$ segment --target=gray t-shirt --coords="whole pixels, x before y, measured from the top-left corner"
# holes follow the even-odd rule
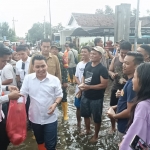
[[[75,59],[75,56],[78,60],[78,51],[74,49],[70,49],[72,50],[69,50],[68,54],[69,64],[69,68],[77,67],[76,66]]]

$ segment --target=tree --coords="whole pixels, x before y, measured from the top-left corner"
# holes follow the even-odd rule
[[[103,14],[107,15],[114,14],[114,12],[112,8],[108,5],[105,5],[105,10],[103,12],[103,9],[96,9],[95,15],[96,14]]]
[[[114,14],[113,10],[109,5],[105,5],[105,9],[104,13],[107,15]]]
[[[34,23],[31,29],[29,29],[27,35],[26,34],[26,39],[28,38],[29,41],[33,43],[35,43],[35,42],[40,40],[44,38],[44,24],[42,23]],[[58,33],[60,31],[64,29],[64,28],[61,23],[57,23],[59,24],[56,26],[52,26],[50,31],[50,23],[46,22],[45,23],[45,36],[46,38],[51,37],[49,36],[53,33]],[[49,32],[52,31],[52,33]]]
[[[6,35],[6,39],[12,41],[10,42],[15,42],[16,41],[16,37],[15,33],[9,26],[7,22],[4,22],[0,24],[0,38],[1,36],[3,40],[3,36],[4,38]]]
[[[44,29],[43,24],[38,22],[39,23],[34,23],[31,29],[30,28],[28,32],[29,34],[29,41],[33,42],[34,44],[37,40],[38,41],[44,38]]]
[[[52,29],[52,33],[57,33],[64,29],[64,28],[61,23],[57,23],[59,24],[57,26],[53,26]]]
[[[131,10],[131,15],[132,17],[136,17],[136,15],[137,9],[133,8],[135,9]],[[140,16],[140,11],[139,14]]]
[[[149,17],[150,15],[150,10],[146,10],[146,11],[148,15]]]
[[[101,9],[96,9],[95,15],[96,14],[104,14],[104,11]]]
[[[16,36],[14,30],[10,29],[9,28],[8,34],[8,38],[11,42],[15,42],[16,40]]]

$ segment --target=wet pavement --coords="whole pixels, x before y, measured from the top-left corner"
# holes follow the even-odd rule
[[[109,107],[109,103],[110,99],[109,100],[110,87],[111,83],[109,83],[108,87],[105,93],[104,105],[102,123],[101,130],[99,134],[99,139],[97,143],[96,144],[92,144],[88,142],[92,135],[88,136],[79,136],[80,131],[78,128],[77,130],[76,121],[76,109],[74,106],[74,96],[75,86],[69,86],[68,90],[69,114],[69,120],[67,121],[63,121],[62,114],[61,106],[59,106],[59,114],[58,123],[59,121],[58,128],[58,137],[57,150],[118,150],[118,148],[115,136],[111,135],[108,135],[108,131],[110,128],[110,122],[108,118],[105,113]],[[28,135],[26,141],[19,146],[12,146],[11,143],[8,149],[9,150],[37,150],[37,146],[32,132],[30,131],[29,130]],[[84,122],[82,118],[81,130],[85,130],[84,129]],[[93,132],[94,131],[94,127],[92,122],[91,124],[91,128]]]

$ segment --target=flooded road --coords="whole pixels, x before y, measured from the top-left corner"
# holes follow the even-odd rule
[[[104,105],[103,114],[102,124],[98,142],[96,144],[92,144],[88,142],[92,135],[88,136],[79,136],[80,131],[76,126],[76,109],[74,105],[74,96],[75,86],[69,86],[68,91],[69,113],[69,120],[67,121],[63,121],[61,108],[59,105],[59,114],[58,123],[59,121],[58,128],[58,137],[57,150],[118,150],[118,148],[116,140],[115,135],[108,135],[108,131],[110,128],[110,122],[108,118],[105,113],[109,107],[109,103],[110,99],[109,100],[110,86],[111,85],[109,82],[109,85],[105,93]],[[8,150],[37,150],[37,146],[32,132],[30,131],[29,130],[27,140],[19,146],[15,147],[10,144]],[[82,118],[81,130],[84,130],[84,121]],[[93,128],[94,129],[93,123],[91,123],[91,128],[94,132]]]

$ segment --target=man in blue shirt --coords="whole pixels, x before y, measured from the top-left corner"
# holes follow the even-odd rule
[[[133,105],[132,101],[133,99],[136,95],[132,88],[132,78],[133,78],[136,67],[144,61],[143,57],[140,53],[134,52],[128,52],[124,60],[123,67],[123,73],[127,75],[128,79],[124,87],[121,91],[118,90],[116,94],[117,97],[120,97],[118,102],[117,106],[115,106],[111,107],[115,110],[116,110],[116,114],[112,114],[110,113],[109,112],[108,117],[113,118],[118,120],[118,127],[117,125],[120,141],[121,141],[127,129],[128,119],[130,117],[130,113]]]

